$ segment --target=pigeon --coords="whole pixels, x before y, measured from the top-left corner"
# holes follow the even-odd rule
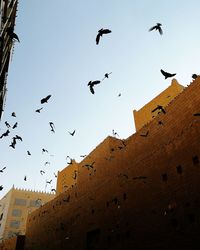
[[[22,141],[23,141],[21,136],[15,135],[15,139]]]
[[[40,113],[43,108],[41,108],[36,110],[35,111],[35,112]]]
[[[9,37],[13,40],[14,39],[18,41],[19,42],[20,42],[19,38],[15,32],[14,34],[14,28],[12,27],[8,27],[6,30],[7,33]]]
[[[51,126],[51,130],[54,134],[55,132],[55,126],[53,122],[49,122],[50,128]]]
[[[11,116],[16,117],[16,113],[14,112],[12,112]]]
[[[88,155],[80,155],[80,157],[84,158]]]
[[[1,184],[0,187],[0,191],[3,190],[3,186]]]
[[[25,177],[24,175],[24,181],[28,180],[27,179],[26,175]]]
[[[56,189],[52,188],[54,189],[51,189],[52,192],[56,192]]]
[[[105,78],[109,78],[109,75],[113,73],[111,72],[109,73],[107,73],[105,74],[103,80],[102,78],[102,82]]]
[[[164,71],[165,70],[160,69],[162,70],[160,70],[161,72],[165,77],[165,79],[172,77],[176,75],[176,73],[172,74]]]
[[[66,161],[69,157],[70,160],[71,161],[66,163],[71,165],[73,162],[72,157],[71,159],[68,155],[66,158]]]
[[[108,29],[103,29],[103,28],[99,30],[97,35],[96,38],[96,43],[98,46],[100,39],[100,37],[104,35],[105,34],[111,33],[112,31]]]
[[[119,98],[121,95],[121,93],[119,93],[118,96]]]
[[[8,130],[0,136],[0,139],[9,135],[10,131]]]
[[[118,133],[114,131],[114,130],[113,128],[112,133],[114,137],[118,136],[119,137]]]
[[[48,153],[48,149],[47,151],[46,149],[42,148],[42,153],[46,153],[44,152]]]
[[[192,77],[194,80],[199,76],[197,74],[193,74]]]
[[[18,125],[17,121],[13,126],[12,129],[15,129]]]
[[[166,113],[166,112],[163,107],[164,106],[158,105],[157,106],[157,107],[150,112],[155,112],[157,110],[161,110],[165,115]]]
[[[50,181],[46,181],[47,184],[51,184],[52,180],[52,178]]]
[[[12,143],[8,146],[11,147],[14,149],[15,149],[16,142],[16,139],[17,138],[13,137],[13,140]]]
[[[3,172],[6,168],[7,167],[2,167],[4,168],[0,169],[0,173],[4,173]]]
[[[157,24],[149,29],[149,31],[155,30],[154,29],[159,31],[160,35],[164,34],[163,33],[162,28],[161,29],[162,24],[161,23],[157,23]]]
[[[45,174],[45,171],[41,170],[40,169],[40,173],[41,175]]]
[[[31,154],[30,151],[27,151],[27,153],[30,157]]]
[[[42,99],[41,100],[41,104],[46,103],[47,103],[51,96],[52,95],[48,95],[48,96]]]
[[[6,121],[5,120],[5,124],[7,128],[10,128],[10,124]]]
[[[91,81],[88,83],[89,89],[90,87],[90,92],[93,94],[95,94],[94,90],[93,86],[94,88],[94,85],[100,84],[101,81],[97,80],[95,81]]]
[[[74,132],[70,132],[68,131],[71,136],[74,136],[76,130],[72,131]]]

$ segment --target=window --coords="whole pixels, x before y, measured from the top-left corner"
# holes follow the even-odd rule
[[[11,220],[10,226],[11,228],[15,228],[18,229],[20,225],[20,221],[14,220],[12,222]]]
[[[26,205],[26,200],[24,199],[16,198],[15,201],[15,205],[27,206]]]
[[[18,209],[13,209],[12,212],[12,216],[20,217],[22,214],[22,210]]]
[[[41,200],[39,199],[35,200],[30,200],[30,206],[33,207],[40,207],[42,204]]]

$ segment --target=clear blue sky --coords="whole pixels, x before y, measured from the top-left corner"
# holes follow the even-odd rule
[[[92,150],[106,137],[112,134],[112,128],[119,134],[121,138],[126,138],[135,132],[132,110],[140,108],[163,90],[170,85],[171,80],[165,80],[160,72],[161,68],[172,73],[177,73],[176,80],[185,86],[190,83],[192,73],[199,73],[200,45],[200,14],[200,1],[196,0],[187,1],[175,0],[162,1],[158,0],[108,0],[60,0],[56,1],[46,0],[19,0],[15,31],[20,39],[21,43],[15,43],[14,54],[9,68],[7,101],[0,126],[0,134],[6,131],[5,120],[13,125],[17,120],[18,128],[12,130],[9,137],[0,140],[0,167],[7,167],[4,173],[0,173],[0,183],[5,188],[0,192],[2,196],[13,186],[45,191],[46,180],[53,179],[53,185],[47,187],[46,192],[55,187],[56,183],[53,173],[63,169],[66,165],[66,155],[70,156],[80,162],[80,154],[87,154]],[[106,72],[112,72],[109,79],[107,79],[95,88],[95,96],[90,93],[87,84],[90,80],[102,79]],[[97,31],[102,28],[108,28],[112,30],[111,34],[105,35],[97,46],[95,42]],[[39,100],[49,94],[53,95],[40,114],[34,112],[41,107]],[[23,142],[17,142],[15,151],[8,146],[16,133],[23,137]],[[163,37],[156,31],[148,32],[149,28],[158,22],[163,24]],[[56,134],[50,133],[49,120],[55,123]],[[42,148],[47,149],[54,157],[47,154],[42,154]],[[67,132],[76,129],[75,137],[71,137]],[[51,166],[44,166],[45,161],[51,161]],[[42,168],[46,172],[42,177],[39,172]],[[11,117],[12,111],[16,112],[17,118]],[[31,152],[31,156],[27,155],[26,150]],[[25,174],[28,181],[23,180]],[[118,97],[119,92],[123,95]]]

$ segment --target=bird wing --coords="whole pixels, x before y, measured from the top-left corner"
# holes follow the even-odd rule
[[[160,35],[163,35],[163,31],[161,27],[159,26],[158,28]]]
[[[102,32],[102,34],[107,34],[113,32],[111,30],[107,29],[103,29]]]
[[[93,86],[90,85],[90,92],[93,94],[95,94],[93,87]]]
[[[95,85],[100,84],[101,81],[99,80],[95,80],[97,81],[93,81],[92,84]]]
[[[154,26],[150,28],[149,31],[151,31],[155,29],[156,29],[157,26]]]
[[[13,38],[17,40],[19,42],[20,42],[19,38],[16,33],[13,32]]]
[[[96,44],[98,45],[100,40],[101,34],[99,32],[96,37]]]
[[[168,73],[161,69],[160,72],[161,70],[161,72],[165,77],[168,76],[169,73]]]

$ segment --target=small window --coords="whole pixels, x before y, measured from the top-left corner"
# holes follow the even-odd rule
[[[18,209],[13,209],[12,212],[12,216],[20,217],[22,214],[22,210]]]
[[[198,156],[195,155],[192,159],[193,163],[193,165],[198,165],[199,164],[199,160]]]
[[[10,226],[11,228],[15,228],[18,229],[20,225],[20,221],[14,220],[10,222]]]
[[[37,199],[39,200],[30,200],[30,207],[40,207],[42,204],[41,200]]]
[[[168,177],[166,173],[165,173],[163,174],[162,175],[162,179],[165,183],[168,179]]]
[[[15,205],[26,206],[26,200],[24,199],[16,198],[15,201]]]

